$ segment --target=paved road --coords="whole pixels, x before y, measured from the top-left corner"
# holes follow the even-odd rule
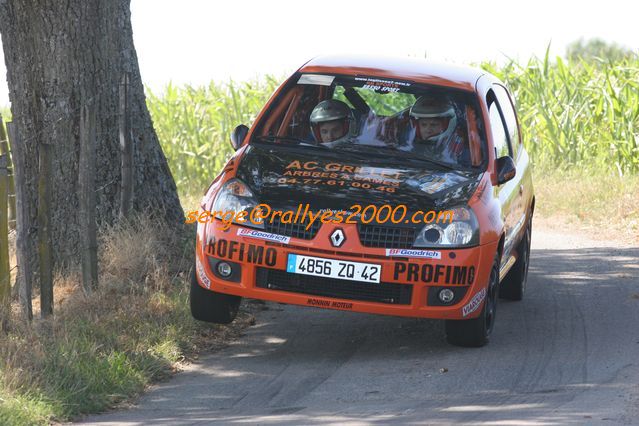
[[[445,344],[442,322],[406,319],[270,304],[270,309],[258,314],[256,325],[248,330],[247,335],[224,350],[204,358],[168,382],[158,386],[140,400],[136,408],[85,419],[88,424],[254,424],[386,424],[391,423],[537,425],[570,424],[639,424],[639,248],[613,248],[573,235],[534,231],[528,294],[523,302],[500,302],[496,327],[490,345],[480,349],[462,349]]]

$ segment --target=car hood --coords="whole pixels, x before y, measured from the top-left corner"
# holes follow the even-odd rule
[[[379,206],[388,204],[392,207],[401,204],[406,205],[408,211],[453,207],[466,204],[479,182],[482,172],[449,170],[427,162],[410,161],[403,158],[371,156],[356,153],[303,146],[252,144],[246,150],[237,169],[236,176],[248,185],[261,203],[266,203],[275,208],[295,208],[300,204],[308,204],[312,210],[328,209],[348,211],[353,204],[367,205],[372,204]]]

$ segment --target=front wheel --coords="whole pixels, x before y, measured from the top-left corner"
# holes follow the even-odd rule
[[[196,320],[220,324],[228,324],[232,322],[237,315],[241,301],[241,297],[216,292],[202,288],[197,281],[195,267],[191,273],[190,286],[190,307],[192,315]]]
[[[499,283],[499,256],[494,261],[491,271],[489,284],[486,289],[485,301],[481,313],[477,318],[465,320],[445,320],[445,326],[446,338],[448,342],[453,345],[465,347],[481,347],[488,343],[489,339],[494,327],[496,310],[497,294]]]

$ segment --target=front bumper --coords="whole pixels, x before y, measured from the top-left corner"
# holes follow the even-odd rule
[[[331,246],[329,237],[335,227],[325,224],[312,240],[295,239],[282,243],[238,235],[238,230],[247,229],[234,225],[224,232],[214,223],[199,226],[196,244],[196,269],[199,283],[202,287],[218,292],[250,298],[307,306],[398,316],[443,319],[468,319],[478,316],[483,305],[482,289],[486,287],[498,242],[462,249],[440,250],[440,259],[400,256],[387,256],[384,248],[365,247],[360,244],[356,226],[338,226],[345,232],[346,242],[338,249]],[[381,275],[379,284],[301,275],[286,272],[288,254],[295,254],[376,264],[381,265]],[[220,259],[233,265],[233,275],[223,279],[214,267]],[[443,288],[450,288],[456,295],[451,305],[442,305],[436,294]]]

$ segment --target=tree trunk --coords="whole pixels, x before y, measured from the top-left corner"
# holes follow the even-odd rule
[[[96,112],[97,162],[96,185],[97,205],[96,218],[99,224],[112,223],[118,218],[120,199],[120,156],[118,126],[119,82],[124,71],[130,75],[131,124],[134,147],[134,190],[133,211],[151,213],[154,218],[174,224],[183,223],[184,218],[174,182],[156,135],[146,105],[132,34],[130,15],[130,0],[69,0],[65,3],[54,0],[0,0],[0,32],[2,36],[13,119],[23,143],[25,155],[24,175],[27,183],[28,228],[36,228],[38,155],[41,143],[52,143],[52,162],[51,227],[54,261],[58,267],[78,263],[80,247],[78,209],[79,121],[82,98],[93,104]]]

